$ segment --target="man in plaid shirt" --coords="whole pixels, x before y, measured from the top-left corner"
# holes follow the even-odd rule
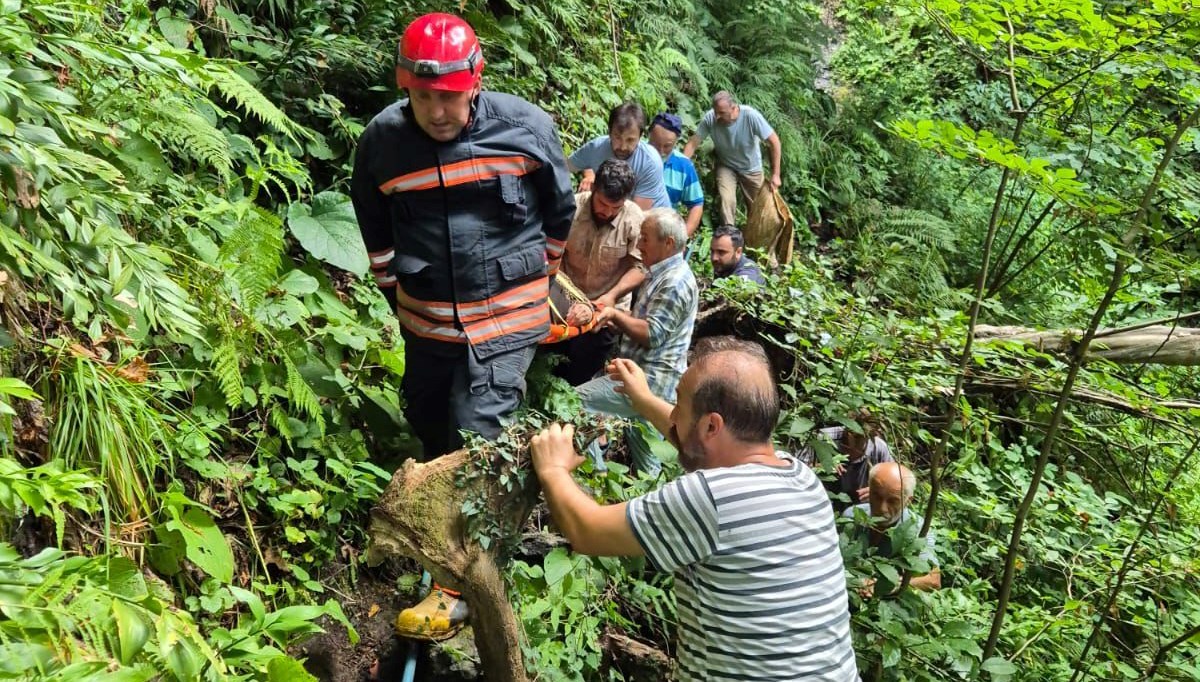
[[[629,359],[643,368],[651,391],[662,400],[675,401],[677,384],[687,365],[687,356],[698,306],[697,281],[681,254],[687,242],[687,230],[682,218],[673,209],[657,208],[645,213],[638,245],[649,274],[638,293],[633,311],[624,312],[612,307],[602,309],[598,314],[598,325],[610,323],[623,335],[616,356]],[[600,376],[578,387],[585,411],[635,419],[639,415],[626,396],[616,390],[619,383],[607,376]],[[650,473],[656,472],[660,465],[639,433],[630,433],[628,439],[635,466]]]

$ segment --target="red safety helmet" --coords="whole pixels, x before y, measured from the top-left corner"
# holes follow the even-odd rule
[[[417,18],[406,29],[399,43],[397,63],[397,81],[401,88],[418,88],[462,92],[471,91],[481,82],[484,60],[478,40],[471,26],[461,18],[446,13],[430,13]]]

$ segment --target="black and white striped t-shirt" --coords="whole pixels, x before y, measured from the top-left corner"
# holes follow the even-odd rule
[[[783,452],[778,455],[789,463],[785,468],[753,464],[692,472],[628,504],[626,516],[646,555],[659,570],[674,572],[679,624],[679,680],[751,680],[758,682],[813,680],[844,682],[858,679],[850,632],[846,584],[832,508],[823,486],[811,470]]]

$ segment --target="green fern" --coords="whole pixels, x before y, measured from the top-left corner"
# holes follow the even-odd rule
[[[224,179],[229,178],[234,167],[229,143],[223,132],[182,98],[168,96],[155,99],[149,104],[144,114],[154,125],[142,125],[142,134],[163,147],[170,149],[180,156],[213,169]]]
[[[281,110],[248,81],[228,66],[217,62],[209,61],[199,72],[204,80],[204,85],[218,90],[223,96],[239,105],[248,113],[289,138],[294,142],[311,137],[307,130],[294,122]]]
[[[244,383],[238,350],[231,340],[226,339],[213,349],[213,371],[224,394],[227,406],[231,409],[236,409],[242,405],[243,397]]]
[[[290,358],[283,356],[287,374],[286,387],[289,400],[317,426],[319,432],[323,435],[325,429],[324,418],[317,395],[304,379]]]
[[[261,304],[267,291],[275,282],[283,249],[283,234],[282,223],[278,217],[257,207],[243,205],[240,222],[221,246],[219,253],[220,266],[236,284],[241,303],[245,310],[252,313]]]

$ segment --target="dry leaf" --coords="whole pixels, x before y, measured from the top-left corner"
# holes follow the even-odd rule
[[[381,608],[377,603],[372,603],[368,610],[367,615],[368,619],[373,617],[380,612]]]
[[[133,383],[144,383],[151,376],[152,372],[149,366],[142,357],[138,356],[122,367],[118,368],[115,372],[117,375]]]
[[[93,360],[98,359],[98,355],[93,350],[78,343],[73,343],[68,346],[68,351],[73,355],[80,358],[85,358]]]

